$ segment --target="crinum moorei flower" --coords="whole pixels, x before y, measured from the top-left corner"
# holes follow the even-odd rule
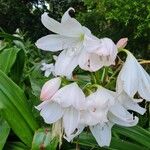
[[[111,39],[107,38],[101,39],[96,38],[95,36],[91,34],[91,31],[87,28],[83,26],[75,19],[70,17],[69,12],[74,10],[73,8],[69,8],[64,14],[61,19],[61,23],[49,17],[47,13],[44,13],[41,18],[43,25],[48,29],[57,34],[51,34],[41,38],[36,42],[36,46],[41,49],[43,50],[50,51],[54,51],[52,52],[63,50],[58,57],[55,64],[55,74],[69,77],[71,76],[74,69],[79,65],[82,69],[91,71],[96,71],[100,69],[101,67],[106,66],[113,64],[117,54],[117,48],[116,46]]]
[[[40,112],[40,114],[43,118],[45,122],[45,123],[50,124],[54,123],[62,119],[63,123],[63,127],[65,132],[66,137],[69,137],[75,130],[78,126],[78,125],[80,118],[80,110],[84,108],[85,98],[85,96],[81,89],[80,89],[76,83],[72,83],[61,88],[60,87],[61,83],[61,79],[59,78],[55,78],[46,82],[43,87],[41,93],[40,99],[45,102],[43,102],[39,105],[36,107]]]
[[[125,62],[118,76],[117,81],[116,91],[119,93],[121,93],[123,91],[127,93],[131,98],[133,98],[137,92],[142,98],[148,101],[150,101],[150,77],[146,71],[144,69],[138,62],[131,52],[130,52],[126,50],[124,51],[127,53],[127,57]]]
[[[80,123],[78,127],[78,131],[74,134],[70,135],[70,139],[68,138],[66,139],[70,142],[73,138],[81,133],[85,127],[89,126],[90,130],[95,138],[99,146],[109,146],[111,141],[111,129],[114,124],[118,124],[119,125],[128,127],[135,126],[138,122],[138,117],[132,115],[134,114],[129,113],[128,110],[132,110],[138,112],[142,114],[145,112],[145,109],[141,108],[137,103],[128,108],[127,107],[128,106],[122,97],[126,99],[126,95],[122,95],[118,96],[117,93],[113,92],[102,87],[101,87],[97,89],[97,91],[89,95],[86,99],[86,109],[82,111],[81,112],[81,116]],[[126,107],[123,106],[124,104]],[[137,106],[136,107],[136,108],[133,107]]]

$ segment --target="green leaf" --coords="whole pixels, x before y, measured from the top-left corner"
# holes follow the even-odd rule
[[[21,80],[21,79],[23,72],[25,60],[25,54],[24,50],[20,50],[17,54],[17,57],[15,62],[11,69],[10,76],[11,74],[11,78],[15,83],[19,83]]]
[[[38,128],[38,126],[32,113],[29,109],[26,97],[25,96],[23,91],[9,78],[1,71],[0,72],[0,99],[1,97],[0,104],[0,109],[2,113],[2,114],[14,132],[23,142],[29,146],[31,145],[32,140],[34,131]]]
[[[88,133],[84,133],[80,134],[79,138],[74,142],[77,143],[82,146],[86,147],[88,149],[87,147],[90,147],[92,150],[92,148],[104,150],[108,149],[109,150],[131,150],[129,149],[136,150],[148,150],[148,148],[141,146],[137,144],[132,143],[127,141],[125,141],[121,139],[119,139],[112,137],[111,143],[109,147],[102,147],[102,148],[98,145],[96,141],[92,135]]]
[[[4,150],[28,150],[31,149],[23,144],[24,143],[19,142],[10,142],[6,144],[4,148]]]
[[[132,127],[124,127],[116,126],[113,128],[116,133],[123,135],[130,138],[139,143],[142,145],[146,146],[146,147],[150,148],[150,132],[138,126]]]
[[[5,49],[0,52],[0,69],[7,74],[9,73],[11,68],[15,61],[17,56],[17,54],[19,51],[19,49],[14,47],[10,47],[12,48]]]
[[[52,138],[50,130],[47,128],[43,129],[40,129],[37,131],[35,133],[32,144],[32,149],[30,150],[42,150],[40,149],[49,150],[56,150],[58,143],[59,139],[58,141],[58,138]]]
[[[1,116],[0,121],[0,150],[2,150],[5,143],[9,134],[10,130],[10,128],[7,122],[3,119],[2,118]]]
[[[23,40],[20,38],[7,33],[1,32],[0,33],[0,37],[2,37],[6,39],[13,40],[17,40],[22,42]]]

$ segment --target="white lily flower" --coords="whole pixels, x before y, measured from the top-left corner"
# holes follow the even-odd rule
[[[118,76],[117,81],[116,91],[119,93],[122,93],[120,92],[124,91],[132,98],[138,92],[139,95],[144,99],[148,101],[150,101],[150,77],[146,71],[144,69],[138,62],[134,56],[128,51],[126,51],[127,55],[126,61],[125,62]]]
[[[43,37],[36,42],[36,46],[41,49],[49,51],[56,51],[63,50],[58,57],[58,58],[55,65],[55,71],[56,75],[66,76],[68,77],[72,76],[72,71],[76,68],[78,64],[82,69],[90,71],[94,71],[98,70],[105,65],[107,66],[113,64],[116,57],[117,52],[117,48],[114,43],[110,39],[106,38],[100,40],[93,35],[92,35],[90,30],[83,26],[75,19],[70,17],[69,12],[70,10],[74,11],[74,9],[73,8],[69,8],[64,14],[61,19],[61,23],[49,17],[47,13],[43,14],[41,19],[44,26],[51,31],[58,34],[53,34]],[[93,43],[95,44],[97,45],[93,45]],[[98,49],[94,49],[97,48],[98,46]]]
[[[110,144],[111,136],[111,128],[113,124],[114,123],[109,122],[109,121],[107,118],[107,114],[109,110],[109,109],[114,102],[114,98],[109,91],[109,90],[106,89],[101,87],[95,92],[90,95],[86,98],[86,108],[83,110],[81,110],[81,114],[80,123],[77,129],[78,129],[76,133],[75,134],[71,134],[67,139],[67,141],[71,141],[74,137],[80,134],[86,126],[89,126],[92,133],[96,140],[100,146],[107,146]]]
[[[107,117],[108,112],[110,108],[114,103],[114,98],[109,91],[109,90],[106,89],[101,87],[96,92],[92,94],[87,97],[87,111],[86,111],[82,114],[81,123],[82,123],[89,126],[91,131],[97,142],[100,146],[109,146],[111,139],[111,128],[113,125],[113,123],[109,122],[108,118]]]
[[[51,73],[52,74],[55,76],[54,69],[54,64],[52,63],[48,64],[46,63],[42,63],[42,65],[41,70],[44,71],[44,75],[45,77],[49,77]]]
[[[116,93],[101,87],[94,93],[88,96],[86,101],[87,103],[87,109],[82,111],[81,110],[81,115],[80,124],[77,133],[76,132],[73,136],[73,133],[71,138],[73,138],[79,134],[83,131],[84,127],[89,126],[89,127],[99,146],[109,146],[111,141],[111,129],[114,124],[117,124],[123,126],[133,126],[137,124],[138,123],[138,119],[137,117],[133,117],[133,115],[129,113],[125,107],[118,101],[116,97]]]
[[[73,133],[78,126],[80,118],[80,110],[84,108],[85,98],[85,96],[81,89],[80,89],[76,83],[72,83],[72,84],[67,85],[57,91],[49,100],[45,101],[36,107],[40,112],[40,114],[43,118],[45,122],[49,124],[54,123],[60,119],[62,118],[63,122],[64,132],[65,130],[66,137],[70,137],[71,133],[72,135]],[[49,92],[51,92],[50,90]]]

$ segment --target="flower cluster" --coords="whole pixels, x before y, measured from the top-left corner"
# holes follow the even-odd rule
[[[69,142],[83,131],[85,127],[89,127],[91,132],[100,146],[109,146],[111,139],[111,127],[115,124],[128,127],[135,126],[138,122],[138,117],[129,112],[129,110],[142,114],[145,114],[145,108],[140,107],[138,103],[144,99],[150,102],[150,77],[136,59],[131,52],[123,49],[127,43],[127,38],[121,39],[116,45],[111,39],[107,38],[99,39],[93,35],[89,29],[82,25],[75,19],[70,16],[69,12],[74,10],[73,8],[69,8],[62,17],[61,22],[59,22],[49,17],[47,13],[44,13],[41,18],[43,25],[48,29],[57,34],[51,34],[41,38],[36,42],[36,46],[40,49],[53,52],[62,50],[62,51],[57,58],[55,64],[48,65],[44,64],[45,68],[43,70],[49,69],[56,77],[46,82],[42,88],[40,98],[43,102],[36,107],[39,111],[45,122],[45,123],[50,124],[55,123],[61,120],[64,131],[64,138]],[[68,78],[72,78],[72,73],[77,66],[84,70],[92,72],[98,71],[100,69],[104,66],[109,66],[115,64],[115,60],[119,49],[123,51],[127,54],[126,60],[117,78],[116,85],[116,90],[112,91],[101,86],[98,84],[96,90],[87,95],[82,90],[76,82],[71,83],[62,87],[62,76],[66,76]],[[134,99],[137,92],[142,99]],[[45,75],[49,74],[47,71]]]

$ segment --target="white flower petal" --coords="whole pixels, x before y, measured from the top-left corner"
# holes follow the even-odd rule
[[[118,76],[117,81],[116,91],[119,93],[120,93],[124,90],[130,97],[133,97],[137,91],[138,90],[139,82],[138,83],[139,78],[138,74],[138,70],[136,66],[136,61],[137,60],[133,59],[132,55],[128,55],[124,64]]]
[[[52,18],[51,19],[48,15],[48,13],[44,12],[46,13],[42,14],[41,19],[42,22],[45,27],[51,31],[58,34],[62,31],[60,30],[63,30],[63,26],[61,25],[62,24]]]
[[[108,121],[107,116],[108,111],[110,107],[114,104],[114,95],[113,97],[112,92],[102,87],[100,87],[97,91],[91,94],[86,98],[86,102],[87,106],[86,105],[87,110],[83,111],[81,111],[81,123],[83,123],[87,125],[96,125],[98,123],[103,123]]]
[[[91,72],[99,70],[102,66],[103,68],[103,65],[100,60],[99,56],[95,54],[86,52],[87,51],[82,51],[82,52],[79,57],[79,64],[80,68],[84,69],[85,70],[91,71]]]
[[[142,115],[145,113],[146,109],[139,106],[137,102],[139,101],[134,100],[134,99],[129,97],[125,92],[122,92],[118,98],[119,102],[128,110],[132,110],[141,114]]]
[[[68,136],[64,136],[65,139],[69,142],[73,140],[73,138],[77,136],[84,130],[85,126],[84,125],[80,125],[77,127],[77,131],[75,133]]]
[[[48,29],[53,32],[64,36],[73,37],[79,37],[85,32],[83,32],[81,24],[75,19],[73,18],[69,18],[66,20],[65,21],[65,22],[60,23],[53,19],[49,17],[47,13],[44,13],[41,18],[41,20],[44,26]]]
[[[150,77],[146,71],[144,70],[142,66],[139,66],[139,79],[140,77],[139,81],[139,85],[138,92],[141,97],[148,101],[150,101]]]
[[[108,115],[109,120],[112,122],[122,126],[128,126],[126,127],[135,126],[137,124],[139,119],[137,118],[139,117],[133,117],[133,114],[130,114],[123,106],[118,103],[119,104],[116,104],[110,108]]]
[[[76,108],[78,110],[83,109],[85,105],[85,96],[83,92],[76,83],[72,83],[72,84],[67,85],[57,91],[57,93],[52,97],[52,101],[53,100],[57,102],[63,107],[67,107],[72,106]]]
[[[50,124],[55,122],[60,119],[63,115],[64,111],[59,104],[47,101],[46,101],[42,103],[36,107],[39,111],[40,109],[40,114],[43,118],[45,122],[45,123]]]
[[[106,115],[104,115],[104,113],[105,112],[100,112],[100,113],[95,115],[95,113],[91,113],[91,112],[87,110],[84,110],[79,113],[81,113],[80,118],[80,123],[83,124],[88,125],[86,126],[91,126],[95,125],[100,122],[104,122],[108,120],[107,119]],[[102,117],[103,114],[104,116]]]
[[[61,22],[65,22],[69,19],[71,19],[71,16],[69,15],[69,11],[73,10],[71,11],[75,12],[75,9],[71,7],[63,14],[61,21]]]
[[[66,50],[65,50],[61,52],[56,61],[55,65],[55,69],[54,71],[56,75],[65,76],[69,77],[72,76],[72,73],[74,69],[75,69],[78,64],[78,56],[70,55],[68,54]]]
[[[91,32],[87,27],[83,26],[82,27],[82,28],[85,34],[84,39],[85,41],[85,37],[86,35],[90,36],[91,34]]]
[[[53,63],[49,64],[43,63],[42,64],[41,70],[44,71],[45,71],[44,76],[48,77],[50,74],[54,72],[54,67]]]
[[[109,146],[111,141],[111,129],[113,125],[113,124],[109,122],[107,123],[103,124],[105,125],[98,124],[94,126],[90,126],[90,129],[97,142],[99,145],[99,146],[103,147],[104,146]]]
[[[37,42],[35,44],[37,47],[43,50],[49,51],[53,51],[51,52],[55,51],[64,50],[62,49],[70,48],[76,45],[78,42],[79,41],[78,38],[75,38],[67,37],[55,34],[50,34],[52,35],[48,35],[41,38],[37,40]]]
[[[84,27],[84,31],[89,34],[85,34],[84,39],[83,46],[84,44],[84,51],[91,52],[89,53],[94,53],[100,46],[101,42],[100,39],[99,39],[93,35],[88,33],[90,32],[85,28]]]
[[[63,118],[63,124],[66,136],[68,136],[69,137],[75,130],[78,126],[80,116],[79,115],[79,111],[72,107],[71,107],[67,109],[66,108]]]
[[[47,69],[44,74],[45,77],[49,77],[52,72],[52,70],[51,69]]]
[[[138,92],[140,96],[148,101],[150,101],[150,76],[148,74],[138,62],[134,56],[128,51],[126,51],[127,55],[128,55],[125,64],[124,63],[123,67],[118,76],[117,81],[117,88],[116,88],[119,94],[123,90],[131,97],[132,97]]]
[[[61,35],[67,36],[70,37],[76,37],[81,38],[84,34],[84,32],[81,25],[76,19],[72,18],[71,18],[67,20],[66,21],[61,23],[63,27],[63,29],[60,34]]]
[[[111,59],[115,60],[117,53],[117,48],[115,44],[111,39],[107,38],[102,38],[101,40],[100,38],[100,43],[101,43],[99,48],[94,52],[97,54],[103,56],[111,56]]]

